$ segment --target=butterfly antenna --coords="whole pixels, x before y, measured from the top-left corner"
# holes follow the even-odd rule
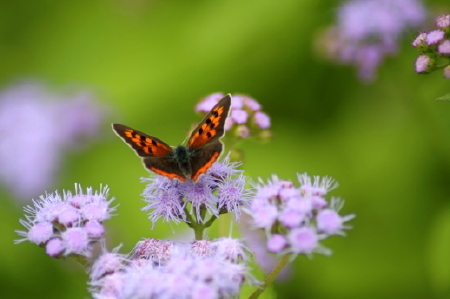
[[[191,131],[190,131],[188,136],[186,136],[182,143],[182,144],[186,144],[186,142],[189,137],[191,133]]]

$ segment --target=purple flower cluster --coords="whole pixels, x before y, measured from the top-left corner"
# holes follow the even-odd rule
[[[271,124],[269,116],[264,112],[262,110],[262,106],[255,100],[249,96],[236,94],[232,96],[231,110],[230,114],[225,123],[225,130],[231,132],[236,138],[244,139],[253,136],[258,136],[263,138],[267,138],[271,136],[269,129]],[[224,97],[224,93],[214,93],[204,98],[197,104],[196,109],[197,112],[209,112],[212,108],[220,99]]]
[[[240,206],[247,206],[253,191],[245,187],[247,179],[242,170],[237,170],[239,163],[229,161],[228,155],[220,162],[214,163],[210,169],[195,182],[190,181],[182,182],[157,175],[142,180],[149,183],[143,193],[144,200],[148,203],[143,209],[144,211],[151,210],[149,218],[154,225],[160,217],[166,222],[173,221],[177,223],[181,221],[185,222],[189,222],[188,218],[190,214],[195,215],[195,222],[200,223],[206,223],[206,212],[208,211],[211,216],[216,218],[221,214],[231,212],[238,219],[240,215]]]
[[[337,213],[342,206],[342,201],[333,197],[329,203],[324,197],[331,190],[337,187],[337,183],[328,177],[321,178],[317,176],[312,178],[305,174],[300,174],[298,178],[301,187],[296,188],[292,182],[280,180],[275,176],[268,183],[257,186],[257,193],[246,212],[250,215],[253,226],[264,230],[268,236],[266,247],[270,252],[279,253],[310,254],[314,252],[329,254],[329,250],[321,246],[319,241],[333,235],[344,235],[344,229],[350,228],[343,223],[352,219],[354,215],[341,216]]]
[[[319,50],[323,52],[331,59],[336,60],[342,63],[356,66],[358,70],[358,74],[361,80],[365,82],[370,82],[374,80],[377,68],[382,62],[385,56],[392,55],[397,51],[399,38],[407,29],[418,26],[424,21],[426,12],[424,8],[420,2],[416,0],[352,0],[344,2],[338,10],[338,20],[336,25],[327,29],[321,37],[318,44],[320,48]]]
[[[253,283],[252,279],[245,264],[247,260],[248,250],[239,239],[222,238],[213,241],[201,240],[186,244],[154,239],[146,239],[138,243],[128,258],[115,252],[105,253],[96,259],[91,269],[90,278],[91,291],[96,299],[161,298],[167,299],[174,298],[210,299],[229,298],[234,298],[239,295],[243,282]]]
[[[82,192],[81,185],[75,184],[75,195],[68,191],[63,193],[62,197],[58,192],[42,196],[37,200],[33,200],[33,205],[24,208],[26,220],[21,219],[20,222],[28,231],[17,231],[17,233],[24,238],[15,242],[29,241],[38,245],[46,247],[46,253],[52,257],[66,256],[72,254],[88,257],[90,256],[92,244],[103,237],[105,230],[102,222],[111,217],[111,212],[116,209],[109,206],[113,199],[108,200],[108,187],[103,187],[100,192],[93,192],[91,188],[87,188],[86,194]]]
[[[443,69],[444,77],[450,79],[450,15],[441,15],[435,21],[437,29],[427,32],[420,33],[413,42],[412,45],[418,49],[421,53],[417,59],[415,65],[416,73],[423,74],[439,69]],[[439,61],[446,60],[442,65],[438,65]]]
[[[50,93],[41,85],[28,83],[15,85],[0,92],[0,126],[3,131],[0,147],[0,182],[10,189],[18,199],[22,199],[36,196],[52,185],[60,162],[63,150],[71,148],[80,144],[80,138],[92,136],[97,133],[102,117],[101,109],[93,102],[93,98],[89,93],[81,92],[72,96],[63,96]]]

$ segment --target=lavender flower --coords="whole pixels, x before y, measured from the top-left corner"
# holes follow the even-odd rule
[[[61,238],[54,238],[50,240],[49,240],[46,245],[46,254],[52,257],[56,257],[63,254],[65,250],[65,246],[66,247]]]
[[[198,112],[203,112],[208,113],[218,102],[221,99],[225,96],[224,94],[219,92],[220,93],[214,93],[202,99],[197,105],[195,109]]]
[[[109,206],[113,199],[107,200],[109,187],[103,187],[100,192],[95,192],[89,187],[84,194],[79,184],[75,184],[75,196],[70,191],[64,192],[62,196],[57,192],[43,196],[40,196],[39,200],[33,200],[33,206],[28,206],[24,208],[26,220],[20,220],[20,222],[28,231],[16,231],[23,239],[17,240],[16,243],[28,240],[38,245],[45,246],[47,254],[53,257],[72,254],[86,257],[90,256],[92,244],[100,239],[104,233],[103,221],[111,217],[111,212],[116,209]]]
[[[318,249],[318,236],[314,229],[309,227],[298,227],[293,229],[288,233],[288,237],[292,252],[298,254],[309,254]]]
[[[244,110],[240,110],[236,109],[231,111],[231,116],[230,114],[231,119],[234,123],[241,124],[242,124],[246,123],[248,118],[248,113]]]
[[[254,116],[254,120],[255,124],[259,126],[262,129],[268,129],[270,126],[271,125],[269,116],[263,112],[259,111],[257,112],[256,112]]]
[[[427,45],[429,45],[429,46],[437,44],[442,41],[445,36],[445,33],[441,30],[434,30],[428,33],[427,33],[425,41],[426,41]]]
[[[217,247],[214,243],[214,242],[207,240],[197,240],[192,242],[190,248],[189,253],[193,256],[205,258],[206,257],[211,257],[216,255],[217,251]]]
[[[301,187],[295,188],[293,182],[280,180],[275,176],[266,184],[262,183],[257,186],[257,193],[252,202],[250,208],[245,210],[252,220],[251,222],[253,226],[264,230],[268,236],[267,249],[271,252],[277,253],[288,252],[295,254],[310,254],[314,252],[328,254],[331,253],[318,242],[333,235],[343,235],[345,229],[350,228],[344,224],[355,216],[353,215],[340,216],[338,212],[342,206],[342,201],[333,197],[329,204],[324,198],[329,191],[337,187],[337,183],[329,177],[321,178],[317,176],[313,177],[303,174],[297,176]]]
[[[145,182],[149,182],[143,193],[144,200],[149,204],[142,209],[145,211],[150,210],[149,218],[153,224],[160,218],[167,222],[172,221],[179,223],[180,221],[187,222],[188,214],[194,214],[196,223],[204,223],[207,221],[205,212],[208,211],[212,217],[217,218],[221,213],[232,212],[238,220],[240,213],[240,206],[246,207],[253,190],[245,188],[247,178],[242,175],[242,171],[235,169],[240,163],[231,163],[228,155],[221,163],[217,162],[196,182],[188,181],[184,183],[158,175],[141,179]]]
[[[435,21],[438,28],[442,28],[443,30],[448,31],[450,27],[450,15],[443,15],[438,17],[437,17]]]
[[[19,200],[37,195],[53,184],[62,156],[63,150],[82,144],[80,138],[92,136],[97,132],[102,116],[100,108],[95,105],[90,94],[82,93],[67,97],[50,93],[40,84],[24,84],[14,85],[0,92],[0,127],[5,129],[0,146],[0,182],[10,189]],[[15,128],[12,131],[4,128]]]
[[[450,40],[444,40],[438,47],[438,52],[443,56],[450,56]]]
[[[218,217],[219,211],[217,208],[217,198],[213,192],[214,190],[211,185],[208,181],[209,177],[204,176],[197,182],[189,181],[180,185],[181,192],[186,199],[191,205],[191,210],[194,210],[197,222],[204,223],[206,220],[203,214],[203,210],[205,209],[210,212],[211,215]]]
[[[149,182],[143,193],[144,199],[148,204],[147,206],[142,209],[143,211],[152,210],[148,218],[153,222],[153,227],[158,219],[162,217],[164,221],[173,221],[176,223],[186,220],[186,215],[184,209],[185,203],[182,199],[182,195],[179,189],[180,182],[161,176],[153,176],[149,178],[142,178],[142,181]]]
[[[141,260],[143,259],[152,261],[158,263],[164,262],[168,260],[172,254],[174,245],[171,241],[166,241],[150,238],[151,239],[146,239],[137,243],[133,250],[131,254],[131,259],[136,260]]]
[[[232,263],[238,263],[242,261],[247,262],[248,260],[248,253],[250,253],[250,249],[246,246],[244,244],[242,240],[228,237],[218,239],[214,241],[214,243],[217,249],[216,254],[217,258],[223,259]]]
[[[231,112],[225,123],[225,130],[230,132],[232,136],[240,139],[244,139],[253,136],[259,137],[265,139],[269,138],[271,134],[269,130],[270,126],[270,118],[265,112],[261,111],[262,107],[257,101],[248,96],[236,94],[232,96]],[[223,93],[214,93],[204,98],[197,104],[196,109],[197,112],[209,112],[211,109],[224,95]]]
[[[413,42],[412,45],[413,46],[417,48],[426,48],[427,46],[426,40],[427,34],[428,33],[423,32],[419,34]]]
[[[104,243],[102,243],[102,254],[95,259],[92,265],[89,270],[90,274],[90,278],[93,282],[101,279],[106,276],[117,272],[122,270],[123,266],[127,261],[127,259],[125,255],[117,253],[121,247],[119,246],[113,249],[112,252],[107,252]]]
[[[360,79],[365,82],[369,82],[373,81],[376,75],[376,70],[386,56],[392,55],[396,52],[398,47],[397,42],[403,33],[409,28],[418,26],[424,21],[425,13],[425,9],[419,1],[415,0],[352,0],[344,2],[338,10],[337,24],[329,29],[321,36],[318,44],[330,59],[338,61],[344,64],[352,65],[358,67],[358,74]]]
[[[416,72],[421,74],[424,73],[428,73],[431,69],[434,60],[430,59],[431,58],[425,55],[420,55],[417,59],[415,64],[416,68]]]
[[[270,252],[277,253],[281,253],[285,247],[287,243],[286,237],[280,234],[274,234],[268,239],[267,244],[267,248]]]
[[[253,194],[253,190],[246,188],[247,178],[241,173],[236,174],[238,175],[232,176],[228,176],[223,179],[221,184],[217,186],[218,203],[218,207],[220,210],[231,211],[234,215],[236,219],[239,219],[240,213],[241,213],[240,206],[247,206],[249,201],[250,196]]]

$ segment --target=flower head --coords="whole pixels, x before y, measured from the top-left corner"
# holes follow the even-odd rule
[[[281,253],[284,249],[287,243],[286,237],[280,234],[275,234],[271,236],[270,237],[267,242],[267,248],[270,252],[277,253]]]
[[[215,240],[214,244],[215,244],[217,249],[216,256],[220,258],[224,259],[233,263],[238,263],[241,261],[248,261],[248,254],[250,251],[247,246],[244,245],[242,240],[238,239],[231,238],[227,238],[222,238]]]
[[[103,187],[100,192],[95,192],[90,188],[84,193],[79,184],[75,184],[75,196],[70,191],[64,192],[62,196],[57,192],[40,197],[39,200],[33,200],[33,206],[28,206],[24,208],[26,220],[20,220],[21,224],[29,230],[25,231],[17,231],[17,233],[24,238],[17,241],[17,243],[27,240],[36,244],[45,246],[47,254],[53,257],[72,254],[84,256],[89,256],[92,244],[100,239],[104,233],[103,221],[111,217],[111,212],[116,209],[109,207],[113,199],[107,200],[109,187]],[[85,213],[84,210],[92,210],[97,211],[94,213]],[[75,197],[77,205],[70,204]]]
[[[427,33],[423,32],[416,37],[412,44],[412,46],[416,47],[417,48],[421,47],[422,48],[426,48],[427,46],[426,41]]]
[[[149,182],[143,193],[144,199],[148,204],[142,210],[151,210],[149,218],[154,224],[160,217],[165,221],[173,221],[177,223],[181,221],[187,222],[187,213],[193,213],[196,222],[201,223],[205,223],[207,219],[206,210],[213,217],[218,217],[221,213],[232,212],[238,220],[240,213],[240,208],[247,206],[252,194],[252,189],[245,188],[247,178],[242,174],[242,170],[238,170],[239,163],[233,162],[229,162],[229,155],[220,162],[215,162],[209,170],[195,182],[191,181],[181,182],[157,175],[149,178],[144,178],[143,181]]]
[[[266,245],[270,252],[279,253],[287,251],[296,254],[310,254],[314,252],[329,254],[327,250],[320,245],[319,241],[333,235],[343,235],[345,229],[350,228],[344,224],[355,216],[353,215],[342,216],[338,214],[343,202],[334,198],[329,202],[324,198],[330,190],[336,188],[338,184],[330,177],[322,177],[317,176],[311,177],[306,174],[298,174],[298,180],[301,186],[296,188],[292,182],[280,180],[274,175],[266,184],[262,182],[256,186],[257,192],[249,208],[244,210],[250,217],[253,226],[264,230],[268,237]]]
[[[416,72],[422,74],[422,73],[426,73],[430,71],[433,60],[428,56],[424,55],[420,55],[417,59],[415,64],[416,68]]]
[[[206,240],[197,240],[191,243],[190,252],[193,256],[202,257],[208,257],[215,256],[217,251],[217,247],[212,241]]]
[[[436,18],[436,26],[440,28],[447,29],[450,27],[450,14],[446,14],[448,15],[443,15]]]
[[[437,44],[441,41],[442,41],[445,35],[445,33],[441,30],[434,30],[428,33],[427,34],[425,40],[427,44],[429,46]]]
[[[217,188],[218,208],[227,211],[231,211],[238,220],[241,212],[240,207],[247,207],[249,203],[253,190],[246,187],[247,180],[245,176],[241,173],[233,177],[227,176]]]
[[[158,240],[158,239],[149,238],[138,242],[133,250],[131,254],[131,259],[143,259],[152,261],[160,263],[161,262],[167,261],[170,257],[172,253],[174,247],[172,242]]]
[[[198,182],[193,182],[189,181],[181,185],[181,192],[186,199],[191,205],[191,210],[194,210],[197,221],[204,223],[206,220],[204,216],[202,216],[202,210],[206,208],[213,216],[218,217],[219,213],[217,206],[217,198],[214,193],[214,189],[208,184],[207,179],[204,175]]]
[[[114,298],[153,298],[157,299],[170,298],[233,298],[238,295],[244,281],[253,282],[244,263],[244,254],[239,243],[227,240],[208,241],[204,240],[195,242],[188,246],[182,244],[152,239],[149,243],[144,246],[146,251],[152,252],[162,244],[167,244],[172,250],[166,252],[165,258],[156,263],[146,254],[136,254],[142,249],[143,243],[139,243],[133,252],[131,258],[126,259],[116,253],[105,253],[98,258],[92,268],[90,286],[95,299],[110,296]],[[220,248],[217,252],[213,250],[199,251],[199,248]]]
[[[164,221],[173,221],[177,223],[182,220],[185,220],[186,217],[184,209],[186,203],[182,201],[182,195],[179,187],[181,183],[175,180],[172,180],[163,176],[156,175],[149,178],[142,178],[142,182],[148,182],[148,184],[143,192],[144,200],[149,204],[141,210],[143,211],[152,210],[148,218],[152,221],[154,228],[154,225],[159,218],[163,218]]]
[[[450,40],[444,40],[438,47],[438,52],[444,56],[450,56]]]

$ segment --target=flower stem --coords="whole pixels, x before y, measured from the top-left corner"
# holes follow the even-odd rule
[[[203,238],[203,232],[205,228],[203,225],[197,225],[194,229],[195,236],[195,240],[202,240]]]
[[[281,271],[288,262],[291,255],[289,254],[284,254],[286,255],[282,256],[278,263],[272,271],[266,278],[263,284],[257,289],[253,292],[249,298],[250,299],[254,299],[258,298],[261,293],[271,284]]]
[[[211,226],[212,224],[218,217],[217,217],[213,215],[208,221],[204,223],[205,228],[207,228]]]
[[[189,227],[193,228],[194,222],[194,220],[189,211],[186,205],[184,207],[184,212],[186,216],[186,221],[187,219],[186,223]]]

